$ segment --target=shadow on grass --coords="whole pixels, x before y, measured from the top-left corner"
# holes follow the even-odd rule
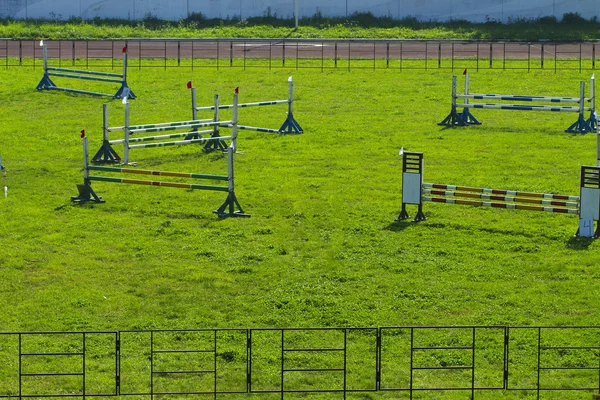
[[[417,226],[417,222],[412,221],[412,219],[408,219],[404,220],[396,220],[384,228],[384,230],[392,231],[393,232],[399,232],[403,231],[408,228],[413,226]]]
[[[572,236],[567,243],[566,247],[569,249],[576,250],[588,250],[589,246],[593,243],[595,239],[586,237]]]
[[[422,228],[433,229],[441,229],[447,232],[453,231],[468,231],[474,234],[483,233],[495,235],[501,235],[513,237],[522,237],[528,239],[540,238],[541,237],[547,240],[553,241],[557,240],[557,236],[544,234],[539,232],[533,233],[520,230],[513,230],[499,229],[491,227],[478,227],[470,225],[450,224],[435,222],[422,222]],[[421,225],[411,219],[405,220],[396,220],[382,229],[394,232],[401,232],[407,229]],[[573,236],[568,239],[567,247],[575,250],[585,250],[593,243],[594,239],[578,237]]]

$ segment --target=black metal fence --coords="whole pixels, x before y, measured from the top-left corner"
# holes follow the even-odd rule
[[[488,398],[493,392],[506,398],[537,397],[556,394],[562,399],[575,398],[600,392],[600,326],[554,327],[463,326],[407,326],[370,328],[205,329],[90,332],[32,332],[0,333],[0,397],[11,398],[189,395],[216,398],[272,397],[351,398],[369,393],[370,398],[391,395],[395,398],[412,398],[420,393],[443,392],[461,393],[472,399],[479,396]]]
[[[401,40],[316,40],[294,39],[129,39],[97,41],[87,40],[47,41],[49,62],[64,67],[83,67],[98,66],[114,68],[120,61],[123,47],[127,46],[130,64],[134,68],[150,67],[229,68],[281,68],[298,69],[302,68],[329,69],[459,69],[468,68],[474,70],[484,69],[505,70],[509,69],[530,70],[596,70],[600,56],[597,51],[600,42],[555,43],[549,42],[508,42]],[[0,39],[0,64],[6,67],[19,66],[39,67],[43,65],[41,48],[38,41]]]

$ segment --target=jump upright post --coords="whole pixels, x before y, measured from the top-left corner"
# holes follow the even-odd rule
[[[213,140],[206,143],[204,147],[204,151],[211,151],[215,150],[226,151],[227,147],[228,147],[224,139],[220,137],[220,130],[218,125],[215,125],[211,133],[211,138],[221,138],[218,140]],[[195,121],[199,118],[197,116],[196,93],[196,88],[192,87],[190,82],[188,82],[188,86],[191,90],[192,94],[192,117]],[[214,111],[213,118],[214,122],[219,120],[219,96],[215,94],[214,100],[214,104],[213,109]],[[236,89],[236,93],[238,93],[238,89]]]
[[[233,142],[229,147],[227,153],[227,159],[228,171],[227,175],[219,175],[179,172],[174,172],[150,170],[140,170],[132,168],[120,168],[94,165],[90,165],[88,161],[88,137],[83,137],[84,165],[84,183],[78,186],[78,195],[71,197],[72,202],[83,203],[90,201],[101,203],[106,202],[92,190],[91,181],[103,182],[166,187],[213,191],[228,192],[225,202],[214,212],[220,217],[249,217],[250,215],[245,213],[237,199],[234,190],[234,156],[235,150]],[[143,175],[174,177],[227,182],[227,186],[210,185],[162,181],[141,180],[110,176],[91,175],[90,171],[109,173]]]
[[[110,97],[117,99],[126,97],[130,99],[135,99],[136,97],[132,90],[127,86],[127,48],[123,47],[123,73],[119,74],[86,70],[80,70],[52,67],[48,67],[48,61],[47,48],[45,44],[41,43],[43,48],[44,76],[37,86],[36,90],[57,90],[67,92],[85,94],[96,96]],[[56,77],[114,83],[121,85],[115,94],[109,94],[69,88],[59,87],[52,81],[51,76]]]
[[[409,218],[406,208],[407,203],[419,206],[414,222],[426,220],[423,210],[423,202],[430,202],[523,210],[570,214],[579,215],[580,223],[576,235],[584,237],[598,237],[600,233],[600,223],[594,233],[593,223],[600,221],[600,167],[581,166],[580,196],[574,196],[480,188],[442,184],[423,183],[423,153],[404,152],[403,157],[402,180],[402,207],[398,220],[404,220]]]
[[[232,140],[234,143],[237,136],[237,117],[238,113],[237,104],[237,92],[234,96],[233,113],[233,120],[219,121],[217,111],[213,119],[200,120],[196,119],[187,121],[170,122],[134,125],[130,125],[130,106],[128,101],[125,105],[125,120],[123,126],[113,127],[108,127],[108,104],[103,104],[103,144],[91,160],[95,163],[120,163],[121,159],[111,145],[123,144],[124,148],[123,164],[130,164],[129,151],[133,149],[188,145],[193,144],[203,144],[207,146],[217,143],[223,151],[228,149],[222,145],[222,140]],[[144,133],[151,133],[178,130],[185,130],[185,132],[169,134],[138,137],[131,137],[137,134]],[[124,139],[109,140],[109,132],[124,131]],[[219,127],[233,128],[231,135],[222,137],[217,134]],[[203,134],[214,134],[211,137],[202,138]],[[215,104],[218,104],[219,96],[215,94]],[[212,129],[200,131],[197,129],[207,127]],[[183,138],[183,140],[171,140],[169,139]],[[215,130],[217,135],[214,135]]]
[[[281,127],[277,129],[258,127],[243,125],[238,125],[238,129],[272,133],[282,133],[286,134],[293,133],[299,134],[304,132],[299,124],[295,119],[293,115],[294,87],[291,75],[288,79],[288,100],[278,100],[248,103],[241,103],[237,106],[241,108],[252,107],[259,107],[286,104],[288,105],[288,110],[286,119]],[[217,109],[215,106],[197,107],[196,88],[191,88],[192,96],[192,116],[196,120],[198,111],[206,111],[220,109],[229,109],[233,107],[233,105],[219,105]]]
[[[448,126],[465,126],[482,124],[471,114],[470,109],[493,109],[523,111],[577,112],[578,116],[577,121],[567,128],[564,132],[575,133],[586,133],[595,131],[598,123],[595,112],[595,76],[590,77],[590,97],[585,98],[585,83],[581,80],[579,97],[560,97],[546,96],[487,94],[474,94],[469,92],[470,78],[468,73],[465,77],[465,94],[457,94],[457,76],[452,77],[452,102],[450,114],[437,125]],[[548,103],[579,103],[575,106],[562,106],[538,104],[530,105],[517,104],[469,103],[469,99],[479,100]],[[586,120],[584,114],[585,110],[590,112],[590,117]],[[458,104],[456,99],[464,99],[463,104]],[[457,108],[463,108],[463,112],[459,113]],[[587,101],[590,106],[585,106]]]

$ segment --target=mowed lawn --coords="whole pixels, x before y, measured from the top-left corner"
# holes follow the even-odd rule
[[[306,132],[302,136],[240,131],[236,158],[236,196],[251,219],[220,219],[212,212],[225,201],[225,193],[93,182],[93,188],[107,203],[74,205],[70,201],[83,179],[82,129],[86,130],[92,155],[102,141],[102,103],[108,100],[110,126],[123,125],[124,106],[117,100],[35,90],[43,70],[21,67],[0,70],[0,151],[6,170],[7,198],[0,197],[0,317],[3,331],[138,329],[153,328],[290,327],[505,324],[516,325],[591,325],[600,321],[600,242],[572,237],[578,226],[577,216],[425,203],[426,222],[396,222],[401,206],[401,148],[425,153],[425,182],[578,195],[580,166],[596,164],[596,136],[564,133],[577,114],[480,110],[473,112],[484,125],[451,129],[436,125],[450,112],[451,70],[358,70],[346,71],[241,69],[130,69],[128,82],[139,98],[131,102],[131,124],[191,120],[191,99],[185,83],[191,79],[199,94],[199,104],[211,105],[215,92],[228,104],[237,86],[242,102],[287,99],[287,77],[293,75],[296,93],[295,116]],[[590,72],[471,71],[471,92],[578,97],[580,79],[589,82]],[[131,150],[131,159],[141,169],[226,174],[226,160],[222,154],[204,154],[199,146]],[[278,128],[286,117],[286,106],[240,109],[240,124]],[[114,92],[115,85],[55,79],[66,86]]]

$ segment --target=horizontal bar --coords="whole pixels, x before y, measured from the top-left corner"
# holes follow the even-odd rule
[[[539,367],[539,370],[593,370],[600,371],[600,367]]]
[[[80,70],[61,68],[53,67],[49,67],[48,66],[47,71],[57,71],[62,72],[79,73],[93,75],[104,76],[117,77],[124,78],[123,74],[112,73],[96,71],[84,70]]]
[[[161,147],[181,145],[187,145],[191,144],[212,142],[214,141],[233,140],[233,136],[225,136],[223,137],[218,137],[202,138],[186,140],[166,142],[153,143],[134,145],[129,146],[130,149],[141,148],[146,148]]]
[[[83,373],[21,373],[20,375],[24,377],[49,376],[82,376],[85,374]]]
[[[443,390],[445,389],[432,388],[434,389],[418,388],[414,388],[388,387],[382,387],[377,390],[382,392],[399,391],[408,391],[412,390],[417,391],[431,390],[435,391],[439,390]],[[465,390],[465,391],[473,389],[479,391],[510,391],[514,389],[508,388],[506,389],[502,387],[482,387],[474,386],[473,388],[469,387],[464,389],[449,389],[452,390]]]
[[[50,353],[21,353],[22,356],[67,356],[84,355],[84,353],[82,352],[52,352]]]
[[[97,171],[125,173],[145,175],[164,176],[179,177],[201,179],[207,179],[227,181],[228,177],[227,176],[219,175],[199,174],[195,173],[173,172],[167,171],[145,170],[141,170],[129,168],[123,168],[111,167],[96,165],[88,165],[87,169]]]
[[[456,106],[463,108],[486,109],[501,109],[510,110],[533,111],[542,111],[565,112],[579,112],[581,108],[577,107],[573,107],[565,106],[561,107],[543,106],[538,106],[534,105],[528,106],[512,104],[511,105],[491,104],[483,104],[469,103],[467,104],[461,104]],[[590,108],[584,108],[584,111],[590,111]]]
[[[215,122],[214,119],[203,119],[199,120],[189,120],[185,121],[167,122],[162,123],[144,124],[130,125],[129,128],[130,130],[135,129],[148,128],[152,128],[172,126],[190,125],[190,124],[210,122]],[[109,131],[113,129],[118,130],[122,130],[126,127],[122,126],[124,127],[109,128],[108,127]]]
[[[196,391],[174,392],[160,392],[153,389],[152,395],[156,396],[163,395],[203,395],[226,394],[245,394],[249,392],[245,391]],[[125,393],[122,391],[116,396],[150,396],[151,394],[150,392],[129,393]],[[86,398],[87,397],[92,395],[86,394]],[[45,397],[43,396],[36,396],[39,397]],[[26,397],[25,395],[20,397]],[[62,395],[56,395],[59,396],[64,396]],[[14,397],[19,397],[18,395]],[[81,397],[81,395],[78,396]]]
[[[538,199],[509,196],[499,196],[467,192],[463,193],[454,191],[446,191],[425,189],[421,192],[424,194],[440,196],[464,197],[471,198],[477,198],[487,200],[503,201],[507,202],[550,205],[557,206],[579,208],[579,202],[568,202],[552,200]]]
[[[182,129],[191,129],[200,127],[215,126],[222,126],[227,127],[233,124],[233,121],[228,121],[216,122],[213,121],[209,122],[204,122],[181,125],[173,126],[175,125],[161,127],[151,128],[138,128],[129,130],[131,134],[140,133],[150,133],[155,132],[168,131]]]
[[[414,348],[413,346],[413,350],[469,350],[473,349],[473,346],[433,346],[419,347],[415,346]]]
[[[209,350],[153,350],[153,353],[213,353],[217,350],[211,349]]]
[[[74,93],[84,94],[96,96],[111,97],[113,99],[114,95],[97,92],[93,92],[89,91],[74,89],[52,86],[51,86],[44,88],[50,90],[55,90]]]
[[[283,372],[334,372],[345,371],[345,369],[343,368],[308,368],[302,369],[304,368],[301,368],[297,369],[283,369]]]
[[[281,104],[288,104],[290,100],[277,100],[273,101],[258,102],[250,103],[244,103],[238,104],[238,107],[241,108],[257,106],[265,106]],[[203,107],[197,107],[196,110],[199,111],[205,111],[214,110],[216,106],[205,106]],[[219,105],[218,109],[232,109],[235,105]]]
[[[563,349],[600,349],[600,346],[540,346],[540,349],[544,350]]]
[[[238,125],[237,128],[243,130],[248,130],[261,132],[274,133],[280,133],[280,130],[276,129],[267,128],[255,127],[250,126]]]
[[[483,193],[502,195],[509,195],[521,197],[528,197],[550,199],[579,201],[580,200],[579,196],[573,196],[556,194],[542,193],[520,191],[504,190],[471,187],[465,186],[460,186],[441,184],[423,183],[421,187],[425,188],[444,189],[456,191]]]
[[[517,95],[489,94],[457,94],[456,98],[464,99],[495,100],[527,101],[531,102],[534,101],[539,101],[552,102],[557,103],[562,102],[579,103],[581,98],[563,97],[533,96]],[[584,101],[590,101],[590,98],[584,98]]]
[[[66,74],[51,73],[47,73],[47,75],[52,76],[67,78],[81,79],[84,80],[99,81],[113,83],[123,83],[123,81],[122,80],[118,80],[105,78],[99,78],[86,76],[82,76]]]
[[[183,188],[201,190],[206,190],[227,192],[230,190],[226,187],[220,186],[205,185],[191,184],[187,184],[171,182],[167,182],[149,181],[128,179],[108,177],[90,176],[87,178],[92,181],[97,181],[117,183],[132,184],[144,185],[151,186],[158,186],[179,188]]]
[[[188,371],[153,371],[152,374],[160,375],[175,374],[195,374],[210,373],[214,373],[217,371],[215,370],[192,370]]]
[[[129,142],[140,142],[157,140],[177,138],[181,137],[198,135],[209,134],[215,133],[213,130],[205,130],[203,131],[192,131],[183,133],[164,135],[140,137],[129,138]],[[120,144],[125,142],[125,139],[114,141],[109,141],[110,144]]]
[[[322,351],[342,351],[346,349],[342,348],[290,348],[288,349],[283,349],[284,351],[289,352],[303,352]]]
[[[526,205],[502,203],[485,202],[481,202],[470,200],[438,198],[422,197],[422,201],[428,201],[440,203],[455,204],[489,207],[497,208],[512,209],[548,212],[570,214],[579,214],[579,211],[574,209],[545,207],[541,206],[530,206]]]
[[[464,370],[468,369],[471,370],[475,368],[471,366],[444,366],[446,367],[441,366],[438,366],[434,367],[412,367],[413,370]]]

